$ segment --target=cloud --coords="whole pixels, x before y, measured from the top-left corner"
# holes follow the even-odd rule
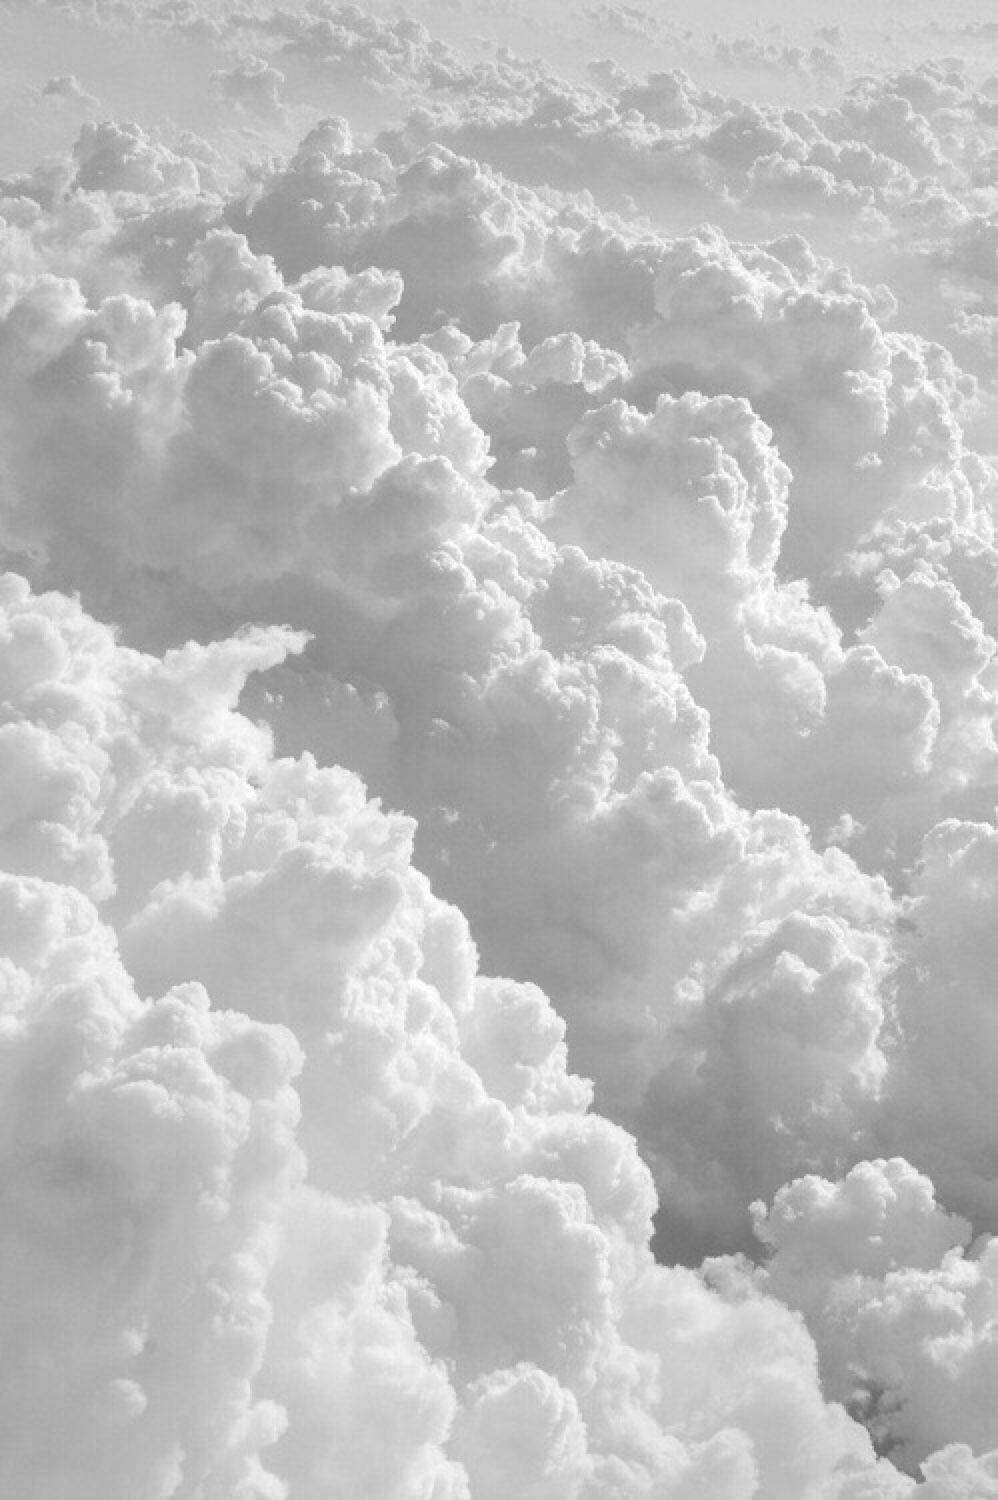
[[[86,90],[74,74],[65,74],[51,77],[44,85],[41,92],[44,97],[49,97],[90,108],[98,108],[99,100]]]
[[[845,78],[845,70],[833,52],[827,46],[814,46],[808,49],[760,42],[756,37],[737,37],[731,40],[720,38],[715,42],[715,59],[724,68],[751,71],[785,71],[839,81]]]
[[[977,450],[989,398],[988,279],[983,98],[948,64],[863,80],[819,110],[733,100],[676,73],[595,68],[584,86],[511,56],[472,66],[416,25],[332,11],[231,25],[240,43],[215,85],[276,130],[284,72],[303,98],[302,47],[315,33],[328,76],[410,94],[408,125],[377,138],[323,115],[290,154],[235,166],[205,144],[122,123],[85,124],[73,154],[3,182],[0,302],[0,538],[15,569],[3,593],[0,859],[9,898],[12,1216],[13,1346],[44,1324],[31,1379],[10,1389],[11,1410],[72,1408],[65,1441],[42,1451],[29,1421],[6,1463],[9,1489],[42,1464],[51,1493],[435,1496],[902,1498],[974,1500],[992,1484],[989,1317],[995,1218],[989,1100],[995,1046],[988,1003],[995,772],[993,458]],[[33,1267],[58,1277],[77,1234],[88,1248],[82,1297],[45,1324]]]
[[[952,696],[956,660],[925,658],[923,625],[899,606],[919,593],[912,573],[895,600],[886,573],[880,613],[852,647],[802,583],[782,579],[797,506],[807,547],[823,561],[862,536],[905,475],[957,450],[960,376],[941,356],[879,329],[883,294],[841,278],[796,239],[763,249],[733,245],[717,232],[674,242],[563,232],[561,217],[472,164],[436,151],[398,173],[377,153],[356,153],[346,128],[327,122],[234,218],[251,233],[212,227],[170,282],[178,304],[109,296],[92,308],[68,282],[26,284],[7,320],[12,379],[14,533],[46,554],[53,582],[88,576],[88,595],[157,645],[175,638],[179,617],[217,631],[248,617],[288,617],[317,637],[306,666],[282,668],[275,697],[257,700],[287,744],[355,765],[419,821],[418,858],[467,913],[491,967],[542,983],[569,1021],[578,1064],[595,1074],[603,1106],[639,1133],[664,1193],[663,1234],[684,1256],[747,1241],[747,1202],[775,1192],[803,1161],[828,1172],[874,1130],[890,1075],[887,1045],[895,909],[880,864],[913,856],[934,819],[982,809],[992,757],[980,677],[992,647],[953,585],[937,585],[956,621],[952,651],[979,632],[962,695]],[[644,323],[625,325],[628,355],[575,332],[528,341],[510,325],[477,342],[452,323],[414,340],[399,335],[444,284],[412,288],[378,265],[347,271],[308,263],[332,242],[361,265],[382,240],[417,277],[428,224],[455,238],[441,264],[468,246],[467,202],[476,206],[476,248],[501,306],[524,280],[529,321],[559,267],[570,306],[583,305],[586,277],[613,255],[631,275]],[[878,440],[886,454],[852,513],[820,508],[825,494]],[[709,347],[717,385],[748,383],[752,396],[654,393]],[[764,811],[778,799],[834,842],[847,826],[866,871],[832,846],[823,854],[795,818]],[[294,217],[309,202],[326,222],[284,275]],[[188,175],[129,136],[156,189]],[[91,452],[94,489],[64,483],[70,449]],[[806,387],[798,327],[824,326]],[[792,472],[775,447],[774,433],[784,421],[799,435]],[[463,317],[487,308],[469,282],[450,288]],[[876,777],[866,771],[872,741],[882,744]],[[469,197],[440,196],[440,177]],[[770,338],[768,360],[747,353]]]
[[[997,1285],[994,1240],[969,1247],[970,1225],[935,1203],[931,1183],[901,1158],[863,1163],[838,1184],[807,1177],[781,1190],[768,1214],[758,1205],[757,1231],[774,1252],[761,1281],[766,1290],[804,1311],[818,1346],[825,1389],[852,1403],[894,1461],[909,1469],[946,1441],[987,1442],[991,1418],[987,1393],[993,1385],[996,1355],[992,1324]]]
[[[584,14],[587,20],[602,33],[618,32],[645,42],[653,42],[667,35],[671,40],[674,25],[666,18],[656,15],[640,6],[618,3],[595,3],[584,6]],[[690,36],[689,31],[681,31],[680,35]]]
[[[2,1457],[11,1487],[29,1472],[54,1495],[160,1493],[205,1486],[272,1496],[325,1484],[377,1493],[493,1493],[694,1495],[708,1480],[729,1496],[815,1494],[841,1472],[879,1473],[864,1430],[819,1395],[810,1339],[795,1316],[771,1300],[727,1301],[692,1272],[655,1266],[647,1245],[654,1199],[649,1175],[624,1131],[588,1111],[589,1086],[567,1072],[563,1025],[537,988],[480,978],[466,923],[410,865],[411,821],[382,811],[350,772],[273,755],[269,735],[233,709],[245,676],[304,648],[302,637],[269,628],[154,658],[123,647],[64,595],[39,595],[11,574],[3,582],[5,712],[104,755],[100,823],[116,882],[97,907],[72,882],[41,879],[9,848],[0,893],[8,997],[2,1142],[9,1203],[0,1242],[15,1295],[4,1317],[8,1348],[31,1333],[30,1361],[1,1393],[16,1436]],[[38,1411],[62,1413],[41,1444]]]
[[[223,99],[247,111],[276,122],[285,118],[286,111],[280,94],[285,80],[283,73],[261,58],[250,57],[231,69],[216,71],[212,76],[212,83]]]
[[[947,1203],[972,1217],[975,1224],[989,1224],[993,1210],[993,1184],[984,1165],[986,1118],[978,1113],[986,1084],[980,1062],[991,1046],[991,1028],[984,987],[992,940],[985,913],[995,878],[994,824],[947,819],[927,834],[906,907],[907,921],[899,990],[899,1025],[908,1040],[890,1112],[889,1138],[895,1141],[909,1131],[918,1159],[944,1189]]]

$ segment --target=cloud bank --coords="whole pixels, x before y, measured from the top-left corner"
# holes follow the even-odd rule
[[[330,7],[214,18],[212,91],[260,134],[309,114],[296,149],[237,162],[196,136],[168,139],[132,121],[87,120],[73,149],[0,183],[1,880],[3,909],[6,1342],[4,1484],[44,1496],[592,1500],[979,1500],[998,1491],[993,1085],[996,856],[994,410],[993,90],[960,58],[848,81],[831,35],[807,51],[726,43],[724,70],[793,69],[816,96],[802,108],[732,99],[677,71],[638,76],[610,60],[573,83],[543,61],[472,62],[415,23]],[[372,136],[322,106],[338,78],[417,101],[404,123]],[[128,22],[203,40],[206,19],[186,10]],[[45,85],[46,106],[85,98],[68,72]]]

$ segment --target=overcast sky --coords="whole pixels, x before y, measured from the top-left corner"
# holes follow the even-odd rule
[[[989,4],[542,4],[473,0],[396,5],[20,0],[0,8],[0,1187],[0,1494],[51,1500],[978,1500],[998,1496],[997,831],[995,437],[998,427],[998,20]]]

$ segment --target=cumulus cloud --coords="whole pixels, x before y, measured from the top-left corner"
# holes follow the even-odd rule
[[[824,1385],[865,1418],[881,1448],[906,1467],[954,1439],[980,1447],[989,1441],[996,1358],[993,1324],[996,1293],[994,1240],[969,1246],[970,1223],[943,1210],[934,1200],[931,1182],[901,1158],[863,1163],[836,1184],[810,1176],[780,1190],[769,1213],[757,1204],[757,1230],[773,1253],[761,1278],[766,1290],[805,1312],[818,1344]]]
[[[51,77],[44,85],[41,91],[43,97],[55,99],[92,108],[99,106],[99,100],[91,93],[86,90],[74,73]]]
[[[913,854],[932,817],[982,807],[992,749],[979,679],[993,649],[983,631],[960,695],[954,662],[931,663],[902,613],[886,572],[881,612],[853,647],[801,582],[783,581],[795,505],[805,504],[805,544],[822,563],[869,524],[825,506],[839,449],[843,471],[877,436],[896,378],[928,379],[905,345],[881,333],[873,315],[883,297],[839,277],[796,239],[763,250],[734,246],[718,233],[672,243],[562,234],[560,215],[456,157],[431,151],[413,168],[355,148],[346,127],[328,122],[231,217],[245,228],[210,227],[171,280],[177,303],[110,295],[92,305],[70,282],[42,278],[16,289],[8,320],[10,357],[35,385],[14,387],[12,540],[48,556],[47,576],[65,586],[82,576],[89,596],[151,642],[171,640],[178,611],[210,628],[281,610],[317,635],[307,672],[287,667],[270,714],[282,735],[355,765],[420,820],[419,857],[468,912],[490,964],[545,984],[571,1022],[579,1062],[595,1074],[607,1108],[639,1130],[670,1193],[677,1246],[744,1234],[748,1199],[774,1191],[802,1160],[831,1170],[878,1102],[883,1085],[893,911],[887,888],[833,848],[821,856],[794,819],[744,811],[726,786],[760,810],[779,800],[822,832],[850,826],[868,865]],[[426,218],[467,245],[465,210],[438,196],[440,175],[496,214],[477,235],[497,306],[511,300],[525,253],[547,285],[574,263],[580,305],[585,263],[612,254],[633,267],[647,320],[627,329],[626,354],[573,332],[525,344],[521,324],[475,342],[453,322],[413,342],[395,331],[428,304],[418,280]],[[727,1067],[743,1067],[755,1003],[785,1039],[814,1027],[797,985],[776,977],[788,961],[840,993],[842,1032],[788,1090],[770,1068],[745,1090],[740,1123],[711,1103]],[[137,179],[187,205],[196,169],[125,131],[79,149],[105,212],[126,213]],[[797,323],[808,317],[842,325],[842,343],[814,347],[827,366],[829,413],[804,397]],[[691,361],[710,306],[715,383],[750,384],[750,396],[655,393]],[[349,217],[327,218],[286,275],[295,191],[330,216],[346,191]],[[793,473],[774,446],[775,423],[796,395],[813,435]],[[363,265],[383,235],[415,285],[384,269],[338,270],[310,262],[333,244]],[[958,373],[945,396],[914,395],[897,417],[912,430],[912,400],[940,425],[940,445],[957,429]],[[85,441],[93,458],[90,500],[62,482],[68,451]],[[899,481],[882,461],[863,501],[872,516]],[[978,627],[953,585],[939,585],[963,632]],[[871,734],[885,744],[876,777],[860,776]],[[771,328],[773,357],[749,364],[745,349]],[[738,975],[753,952],[762,966],[746,992]],[[470,316],[460,284],[450,315]],[[527,286],[528,326],[543,303]],[[815,1104],[821,1086],[838,1097],[834,1109]]]
[[[286,78],[282,72],[261,58],[251,57],[230,69],[216,71],[212,76],[213,84],[222,98],[240,108],[273,121],[281,121],[286,114],[280,91]]]
[[[760,42],[756,37],[745,36],[732,39],[721,37],[715,42],[715,58],[722,67],[738,70],[789,72],[842,81],[845,77],[845,71],[840,61],[827,46],[799,47]]]
[[[12,1493],[37,1477],[46,1495],[490,1497],[764,1500],[978,1500],[995,1486],[993,1071],[996,473],[983,422],[991,400],[988,97],[949,61],[866,78],[799,109],[730,98],[675,70],[636,76],[611,60],[570,84],[544,61],[471,62],[417,24],[330,7],[214,17],[212,88],[277,139],[288,126],[284,84],[318,116],[294,150],[239,164],[195,137],[167,141],[136,122],[85,123],[74,150],[0,184],[0,538],[8,565],[0,637],[0,852],[8,1007],[9,1345],[23,1365],[0,1393],[19,1438],[1,1460]],[[409,121],[376,137],[325,111],[330,82],[406,99]],[[196,12],[154,20],[193,38]],[[737,50],[740,69],[790,61]]]
[[[8,1208],[0,1241],[11,1287],[4,1326],[13,1364],[1,1397],[12,1434],[1,1462],[12,1489],[28,1474],[50,1494],[313,1493],[324,1488],[392,1494],[616,1494],[816,1495],[881,1473],[865,1431],[819,1393],[813,1347],[799,1319],[773,1300],[728,1300],[691,1271],[655,1266],[647,1245],[655,1193],[630,1136],[588,1110],[590,1087],[566,1070],[565,1026],[536,987],[481,978],[466,923],[410,864],[411,821],[382,811],[350,772],[273,755],[269,732],[233,711],[244,677],[304,648],[303,637],[270,628],[152,658],[124,647],[62,594],[35,595],[18,576],[3,579],[4,716],[91,754],[91,803],[110,880],[89,899],[69,868],[41,875],[33,847],[4,846],[4,1138]],[[71,798],[33,821],[73,833]]]

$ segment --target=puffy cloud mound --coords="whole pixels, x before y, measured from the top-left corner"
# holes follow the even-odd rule
[[[92,291],[44,272],[12,282],[4,336],[10,370],[10,542],[47,558],[45,574],[113,612],[150,645],[176,638],[178,617],[218,630],[254,614],[289,614],[318,635],[307,672],[288,668],[269,711],[283,736],[355,765],[420,819],[420,857],[470,914],[491,964],[543,982],[572,1022],[577,1053],[615,1114],[636,1126],[675,1189],[678,1220],[711,1210],[691,1235],[736,1233],[750,1197],[770,1193],[802,1162],[831,1171],[882,1089],[887,893],[834,851],[818,856],[792,820],[743,813],[724,788],[705,733],[734,789],[756,806],[781,801],[830,837],[853,837],[869,863],[913,853],[934,816],[980,809],[993,758],[983,691],[990,641],[952,582],[922,570],[896,589],[885,572],[882,609],[850,648],[831,615],[779,571],[801,485],[746,396],[655,395],[656,385],[689,362],[679,330],[703,319],[707,285],[717,307],[713,359],[728,339],[724,378],[765,409],[779,359],[748,363],[735,333],[744,314],[794,356],[783,389],[802,391],[793,320],[827,312],[863,337],[821,357],[872,368],[866,385],[840,374],[835,420],[803,404],[799,423],[822,421],[833,442],[863,449],[877,430],[875,372],[892,357],[873,315],[878,299],[841,275],[834,293],[805,290],[837,275],[795,239],[764,250],[737,249],[717,234],[675,243],[568,235],[561,218],[470,165],[434,152],[399,171],[330,122],[229,215],[250,232],[202,225],[213,200],[189,197],[194,173],[129,131],[104,131],[120,154],[90,189],[96,215],[128,218],[109,243],[133,255],[137,163],[198,240],[173,269],[154,248],[163,231],[150,216],[145,277],[178,301]],[[439,171],[500,209],[535,266],[521,292],[531,322],[558,270],[617,254],[643,278],[643,325],[626,333],[627,356],[580,334],[549,334],[532,345],[509,326],[476,342],[452,325],[412,342],[393,334],[393,308],[410,321],[427,296],[414,255],[431,222],[454,257],[467,238],[467,207],[438,197]],[[844,976],[834,1110],[776,1078],[742,1092],[753,1130],[715,1111],[707,1082],[730,1044],[707,1020],[715,994],[726,1017],[749,1003],[739,978],[751,952],[763,987],[766,967],[796,953],[816,984]],[[329,269],[299,250],[296,281],[283,273],[293,191],[358,266],[381,245],[415,270],[415,299],[390,269]],[[954,694],[950,658],[927,658],[914,615],[899,603],[931,588],[955,615],[954,643],[978,631],[962,694]],[[809,1030],[792,984],[771,1023]],[[859,777],[871,735],[884,744],[875,777]],[[496,261],[496,302],[520,287]],[[815,918],[835,925],[816,944],[802,934]],[[737,1067],[754,1028],[730,1033]],[[81,475],[67,461],[84,444],[92,461]],[[98,160],[97,138],[84,137],[78,160]],[[718,1152],[706,1185],[695,1158]],[[455,310],[474,318],[459,284]]]
[[[5,843],[0,899],[4,935],[3,1118],[6,1211],[0,1241],[6,1277],[3,1476],[12,1493],[29,1477],[46,1496],[379,1495],[693,1496],[705,1491],[729,1497],[907,1493],[905,1481],[875,1459],[865,1431],[819,1393],[813,1347],[798,1317],[773,1301],[725,1299],[693,1272],[656,1266],[647,1245],[655,1194],[630,1136],[588,1110],[590,1087],[567,1071],[564,1026],[536,987],[480,977],[466,923],[410,864],[411,822],[381,810],[350,772],[273,755],[269,733],[233,709],[245,677],[304,647],[302,637],[270,628],[152,658],[124,647],[62,594],[35,595],[15,574],[2,583],[4,717],[79,761],[88,796],[62,782]],[[76,852],[83,822],[103,857],[81,865]]]
[[[0,183],[0,548],[0,874],[10,1067],[5,1095],[7,1324],[5,1489],[51,1496],[604,1500],[977,1500],[995,1491],[993,1007],[995,862],[995,458],[986,451],[994,393],[989,94],[954,60],[842,86],[821,50],[726,39],[723,67],[823,91],[804,107],[738,101],[665,68],[640,78],[610,60],[576,84],[506,53],[472,64],[417,25],[336,7],[199,14],[187,5],[114,20],[211,48],[204,89],[237,109],[246,143],[306,128],[296,149],[239,165],[192,136],[168,144],[140,123],[86,122],[72,152]],[[409,120],[375,138],[326,113],[328,83],[410,108]],[[48,93],[79,105],[65,74]]]
[[[757,1232],[774,1253],[761,1280],[767,1291],[805,1312],[819,1347],[824,1388],[850,1403],[894,1460],[909,1465],[949,1440],[981,1447],[989,1442],[998,1359],[994,1321],[998,1284],[998,1241],[988,1239],[965,1250],[971,1231],[967,1221],[946,1213],[934,1200],[931,1182],[901,1158],[863,1163],[838,1184],[808,1176],[780,1190],[769,1213],[757,1204]]]

